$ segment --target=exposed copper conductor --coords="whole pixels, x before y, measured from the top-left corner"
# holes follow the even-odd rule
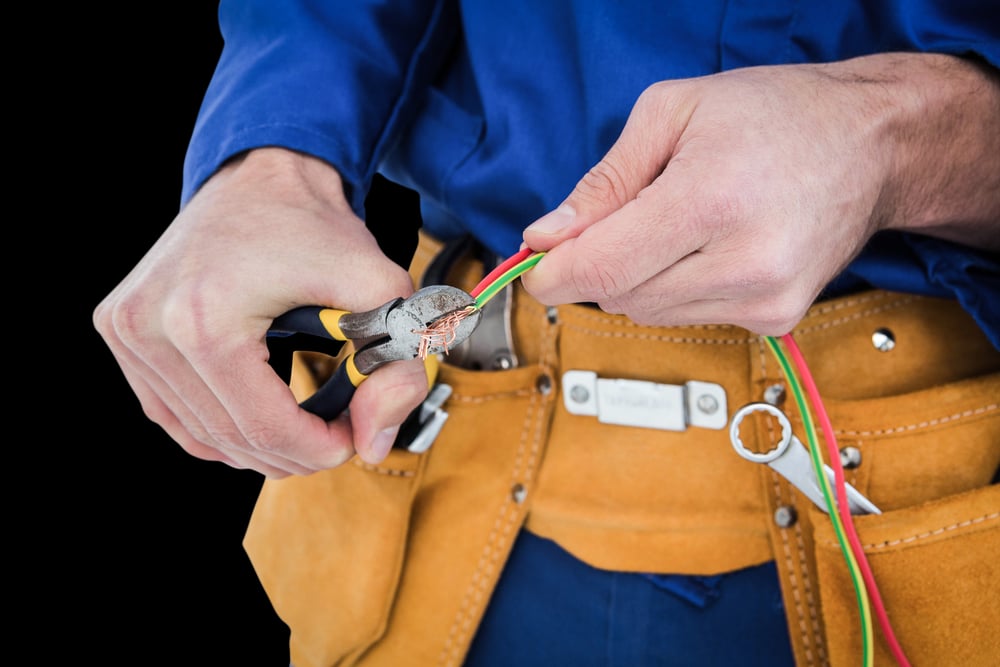
[[[475,312],[475,307],[471,306],[444,315],[433,321],[430,325],[423,329],[416,329],[412,332],[419,336],[418,357],[425,360],[431,349],[440,346],[447,355],[449,347],[457,337],[457,329],[461,321]]]

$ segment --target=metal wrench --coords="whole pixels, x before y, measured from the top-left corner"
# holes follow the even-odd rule
[[[759,463],[765,463],[784,477],[818,506],[822,510],[827,511],[825,499],[817,478],[809,451],[793,433],[789,419],[780,409],[768,403],[758,402],[745,405],[734,413],[730,427],[730,438],[733,446],[738,454],[747,460]],[[752,413],[761,411],[769,413],[777,419],[781,426],[781,438],[775,448],[763,453],[754,452],[745,446],[739,436],[739,428],[743,418]],[[847,501],[851,514],[881,514],[880,509],[853,487],[845,482]],[[835,479],[834,471],[827,465],[823,463],[823,469],[832,487]]]

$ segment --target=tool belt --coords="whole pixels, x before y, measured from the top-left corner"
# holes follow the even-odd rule
[[[296,667],[344,665],[460,665],[519,529],[549,538],[594,567],[627,571],[710,575],[775,560],[796,660],[799,665],[856,665],[862,653],[856,594],[828,516],[768,466],[751,463],[735,453],[722,422],[743,404],[764,400],[781,405],[799,434],[804,426],[792,400],[781,401],[785,378],[761,337],[733,326],[649,327],[580,304],[545,308],[516,285],[511,288],[510,323],[518,364],[506,370],[470,370],[444,360],[437,379],[451,387],[447,420],[431,446],[421,454],[395,448],[379,466],[354,459],[336,469],[264,483],[243,544],[279,616],[291,628],[291,660]],[[854,517],[857,529],[897,637],[914,665],[993,665],[1000,652],[1000,485],[992,483],[1000,462],[1000,356],[957,303],[877,290],[815,304],[793,332],[824,401],[839,443],[858,464],[845,471],[847,481],[881,508],[883,514]],[[620,379],[665,387],[662,406],[645,393],[636,407],[614,392]],[[482,265],[457,261],[448,281],[469,291],[482,275]],[[297,360],[292,386],[301,400],[316,387],[315,368]],[[423,235],[411,270],[416,280],[441,246]],[[779,438],[764,428],[742,430],[743,441],[764,451]],[[646,413],[670,412],[669,424],[627,425],[630,408]],[[894,665],[887,646],[876,629],[875,664]]]

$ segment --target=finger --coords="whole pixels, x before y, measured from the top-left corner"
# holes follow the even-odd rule
[[[300,407],[289,386],[283,382],[267,362],[266,345],[254,342],[228,350],[219,349],[209,364],[199,364],[204,370],[202,380],[219,402],[227,420],[218,426],[226,430],[215,437],[228,447],[230,443],[246,450],[259,459],[299,474],[339,466],[354,454],[350,427],[346,421],[326,421]],[[197,392],[197,386],[184,389],[193,393]]]
[[[617,300],[676,262],[696,251],[711,237],[711,227],[697,223],[701,215],[692,211],[690,189],[685,179],[665,174],[658,177],[632,200],[581,232],[578,237],[566,240],[547,252],[534,269],[523,276],[523,283],[528,292],[546,305],[580,302],[606,303]]]
[[[368,463],[377,464],[388,454],[400,426],[412,411],[417,408],[428,392],[428,381],[424,363],[419,360],[392,363],[382,367],[359,386],[351,405],[350,412],[357,452],[360,458]]]
[[[526,228],[523,235],[525,243],[535,251],[547,251],[564,241],[579,235],[586,228],[621,208],[631,201],[664,170],[672,155],[691,112],[691,105],[682,105],[680,95],[670,94],[668,85],[660,83],[650,87],[639,97],[618,139],[603,158],[585,174],[561,205]]]
[[[686,325],[727,324],[741,327],[762,335],[782,335],[792,329],[801,319],[816,295],[803,290],[803,283],[797,280],[775,285],[770,279],[766,261],[759,269],[747,270],[744,256],[735,252],[714,254],[693,253],[671,266],[621,298],[598,304],[605,310],[626,315],[638,324],[671,326]]]
[[[171,381],[156,372],[137,355],[124,346],[115,344],[114,350],[128,382],[139,398],[146,415],[157,424],[189,454],[208,461],[219,461],[238,469],[251,469],[270,477],[282,477],[291,474],[305,474],[314,470],[266,451],[257,451],[251,448],[215,395],[208,391],[185,359],[177,352],[160,352],[158,363],[163,363],[163,355],[170,356],[166,367],[172,369]],[[196,397],[189,403],[182,399],[184,395]],[[179,394],[178,386],[191,393]]]
[[[164,321],[164,335],[135,324],[141,321],[142,306],[133,303],[130,307],[118,307],[99,313],[100,325],[108,344],[134,390],[143,387],[143,404],[148,416],[162,426],[186,450],[206,460],[221,460],[233,466],[256,470],[272,477],[277,472],[302,474],[316,469],[251,443],[236,425],[229,411],[220,400],[218,393],[208,386],[196,369],[197,362],[210,367],[214,359],[213,351],[223,349],[223,343],[210,342],[208,334],[201,336],[188,323],[187,317],[179,327],[167,317]],[[240,376],[239,369],[254,357],[248,355],[222,361],[222,368],[232,370],[234,378]],[[253,385],[240,387],[243,401],[252,395]],[[282,387],[280,379],[271,371],[272,380]],[[216,450],[219,454],[211,454],[206,450]],[[264,348],[262,341],[257,347]]]

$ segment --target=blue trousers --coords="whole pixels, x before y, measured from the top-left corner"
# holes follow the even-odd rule
[[[776,569],[772,563],[711,577],[633,574],[598,570],[578,560],[550,540],[521,531],[468,654],[466,667],[562,667],[731,666],[752,667],[794,667]]]

